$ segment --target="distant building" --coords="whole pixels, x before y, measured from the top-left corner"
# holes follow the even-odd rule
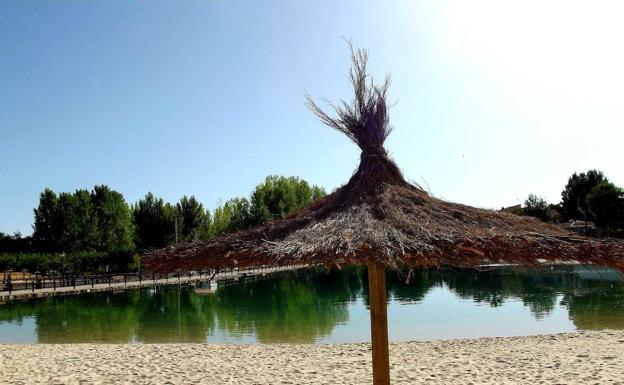
[[[594,223],[589,221],[575,220],[571,220],[562,224],[564,228],[575,233],[579,235],[584,235],[591,236],[595,234],[596,228]]]

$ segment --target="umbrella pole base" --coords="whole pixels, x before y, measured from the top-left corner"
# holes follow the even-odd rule
[[[387,318],[387,303],[386,282],[385,265],[372,261],[367,264],[368,268],[370,307],[371,329],[372,355],[373,373],[373,385],[390,385],[389,360],[388,333]]]

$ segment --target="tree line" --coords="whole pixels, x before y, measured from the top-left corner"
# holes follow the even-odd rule
[[[598,235],[618,237],[624,237],[624,189],[614,184],[601,171],[593,169],[583,173],[575,173],[570,177],[561,194],[561,201],[556,204],[550,204],[543,198],[535,194],[530,194],[524,203],[525,207],[519,213],[539,218],[546,222],[565,222],[573,220],[580,220],[594,223],[598,230]]]
[[[256,186],[250,197],[235,197],[220,204],[213,210],[208,209],[193,196],[183,196],[175,205],[167,202],[150,192],[134,204],[128,204],[122,194],[104,185],[95,186],[92,190],[80,189],[72,193],[65,192],[57,193],[47,188],[39,195],[39,204],[34,210],[33,235],[25,237],[18,233],[11,235],[0,233],[0,268],[6,269],[37,271],[56,270],[59,264],[68,262],[76,270],[87,271],[102,270],[106,267],[121,271],[135,266],[137,261],[133,256],[142,250],[163,247],[173,243],[208,240],[222,234],[245,229],[272,219],[284,218],[326,194],[324,189],[297,177],[267,176],[264,181]]]
[[[249,197],[236,197],[219,204],[213,210],[209,210],[193,196],[184,196],[174,204],[167,202],[150,192],[134,204],[128,204],[122,194],[104,185],[95,186],[92,190],[80,189],[72,193],[64,192],[57,193],[48,188],[41,192],[38,205],[34,210],[33,235],[29,236],[0,234],[0,269],[39,271],[59,270],[67,265],[75,271],[125,270],[138,267],[139,261],[136,254],[142,250],[163,247],[173,243],[208,240],[222,234],[245,229],[272,219],[284,218],[326,194],[325,190],[296,177],[268,176],[263,182],[257,185]],[[624,237],[624,189],[611,183],[600,170],[590,170],[584,173],[574,173],[565,185],[560,203],[551,204],[536,194],[530,194],[517,214],[533,216],[547,222],[563,222],[578,220],[594,222],[599,231],[597,235]]]

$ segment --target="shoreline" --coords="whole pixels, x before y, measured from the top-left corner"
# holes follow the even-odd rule
[[[129,281],[121,281],[113,283],[107,283],[87,284],[72,286],[64,286],[15,290],[11,292],[7,291],[0,291],[0,305],[7,303],[38,298],[46,298],[58,296],[67,296],[90,293],[105,292],[111,292],[163,286],[190,285],[205,283],[211,284],[211,282],[216,284],[244,279],[261,279],[271,277],[277,274],[308,268],[306,265],[292,265],[288,266],[283,266],[265,267],[253,269],[236,270],[219,272],[213,276],[204,273],[204,276],[195,274],[188,276],[184,275],[176,277],[172,277]]]
[[[142,384],[164,383],[177,384],[187,383],[210,384],[366,384],[372,382],[370,348],[368,343],[348,344],[273,344],[255,345],[175,344],[0,344],[0,382],[7,384],[41,383],[86,384],[121,383]],[[390,344],[391,379],[393,384],[454,384],[552,384],[624,384],[624,330],[604,330],[521,337],[487,337],[475,339],[442,340],[419,342],[399,342]]]

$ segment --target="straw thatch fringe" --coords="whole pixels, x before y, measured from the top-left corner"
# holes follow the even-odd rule
[[[574,262],[605,265],[624,270],[624,242],[612,239],[597,240],[573,235],[553,225],[545,224],[533,218],[516,216],[512,214],[500,213],[442,201],[428,195],[421,190],[384,184],[375,198],[341,209],[336,209],[336,199],[345,193],[338,191],[292,218],[268,223],[260,227],[226,236],[212,241],[173,246],[149,253],[147,260],[148,268],[156,272],[250,266],[268,264],[322,264],[326,265],[364,263],[373,258],[394,269],[447,266],[474,267],[495,263],[510,263],[526,265],[537,265],[548,262]]]

